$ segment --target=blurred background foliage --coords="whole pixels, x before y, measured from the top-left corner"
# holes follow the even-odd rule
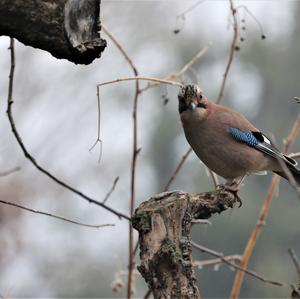
[[[128,224],[102,209],[88,204],[51,181],[39,172],[25,159],[12,134],[5,114],[9,66],[9,38],[1,37],[0,46],[0,94],[2,99],[0,125],[0,168],[2,172],[19,165],[22,170],[0,179],[0,198],[93,224],[116,223],[115,227],[96,229],[83,228],[38,215],[31,214],[6,206],[0,205],[0,294],[10,297],[83,297],[116,298],[125,296],[125,287],[118,293],[112,292],[111,285],[115,279],[122,278],[126,284],[126,276],[120,274],[127,266]],[[103,142],[103,154],[100,165],[97,163],[99,148],[88,151],[97,136],[96,83],[132,75],[132,71],[111,41],[107,39],[108,45],[102,57],[89,66],[77,66],[65,61],[56,60],[46,52],[16,43],[16,68],[13,109],[16,123],[25,144],[40,164],[70,184],[97,199],[102,200],[117,175],[121,179],[107,204],[125,213],[129,212],[130,182],[130,164],[132,144],[132,114],[134,83],[122,83],[104,87],[101,91],[101,138]],[[216,100],[228,58],[233,29],[229,24],[229,1],[205,1],[187,14],[185,20],[176,24],[176,16],[197,1],[102,1],[102,20],[126,50],[143,76],[163,77],[179,69],[195,55],[198,50],[211,42],[211,47],[183,78],[184,82],[197,82],[211,100]],[[273,133],[280,148],[300,109],[292,99],[299,95],[300,43],[299,1],[235,1],[235,5],[246,5],[261,23],[267,38],[262,40],[258,25],[248,16],[242,34],[246,41],[239,42],[240,50],[235,54],[222,103],[243,113],[265,133]],[[161,86],[141,94],[138,108],[139,132],[139,145],[142,149],[138,159],[136,192],[138,203],[161,191],[188,146],[183,134],[177,110],[177,88]],[[293,283],[297,279],[294,267],[287,252],[290,246],[300,255],[299,221],[300,203],[292,188],[282,180],[262,234],[256,246],[249,267],[268,278]],[[210,226],[198,225],[193,230],[194,241],[225,254],[241,254],[254,225],[271,179],[270,175],[249,178],[241,192],[243,206],[214,217]],[[196,271],[202,297],[228,297],[235,273],[223,264],[217,271],[212,266]],[[170,188],[194,192],[211,190],[213,185],[203,166],[193,153]],[[246,276],[240,297],[288,297],[291,290],[266,284]],[[142,297],[146,290],[146,284],[136,275],[136,297]],[[206,259],[210,256],[194,252],[195,259]],[[167,92],[169,102],[165,107],[162,96]],[[299,151],[300,144],[298,140],[291,151]],[[172,32],[179,26],[182,30],[176,35]]]

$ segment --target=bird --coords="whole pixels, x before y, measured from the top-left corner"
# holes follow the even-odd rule
[[[280,152],[266,135],[258,129],[242,114],[222,105],[211,102],[205,97],[200,87],[195,84],[187,84],[182,86],[178,94],[178,107],[182,125],[186,139],[197,156],[209,169],[225,179],[225,184],[220,186],[227,190],[237,193],[240,189],[244,181],[249,175],[256,174],[264,174],[269,170],[288,180],[291,173],[298,185],[300,182],[300,171],[297,165],[297,161]]]

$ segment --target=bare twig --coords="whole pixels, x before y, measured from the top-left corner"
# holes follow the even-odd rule
[[[106,195],[103,201],[102,202],[104,205],[106,202],[109,198],[112,193],[115,189],[117,182],[118,184],[119,177],[116,177],[111,188],[107,194]]]
[[[98,84],[97,83],[97,88],[101,87],[102,86],[120,82],[136,80],[136,81],[139,80],[150,81],[157,82],[162,84],[166,84],[176,86],[181,87],[185,86],[182,83],[174,81],[167,80],[151,77],[145,77],[138,76],[134,77],[130,77],[120,78],[114,80],[108,81]]]
[[[16,167],[10,170],[6,171],[0,173],[0,177],[2,177],[7,176],[16,172],[22,169],[20,167]]]
[[[240,264],[241,268],[243,269],[247,267],[249,260],[254,248],[258,238],[261,232],[267,218],[270,206],[277,186],[280,180],[280,176],[274,175],[268,192],[261,209],[257,223],[250,236],[246,246],[244,250],[242,260]],[[300,128],[300,114],[299,114],[288,137],[287,138],[284,143],[285,143],[283,153],[286,154],[289,148],[295,140],[298,132]],[[233,286],[231,292],[231,299],[237,299],[239,295],[241,287],[244,277],[244,272],[240,271],[236,273],[236,274]]]
[[[180,161],[175,170],[171,176],[169,180],[164,188],[164,192],[169,190],[169,188],[172,183],[179,172],[184,163],[188,157],[191,153],[192,152],[192,148],[189,148],[185,154],[183,156]]]
[[[222,264],[223,262],[224,261],[220,258],[215,258],[213,259],[203,260],[199,260],[193,261],[193,266],[196,267],[200,268],[200,269],[204,267],[204,266],[208,266]],[[238,263],[241,259],[241,256],[239,255],[230,255],[228,256],[224,256],[223,258],[228,261],[238,261]]]
[[[172,31],[176,34],[178,34],[183,28],[183,26],[180,27],[182,28],[178,28],[178,20],[186,21],[185,20],[185,18],[186,14],[187,14],[194,9],[200,4],[206,1],[207,0],[201,0],[199,1],[198,1],[190,6],[185,10],[181,13],[176,16],[176,27],[174,28],[177,28]],[[184,23],[183,24],[184,26]]]
[[[136,81],[135,92],[133,104],[133,147],[131,167],[131,186],[130,190],[131,195],[130,204],[130,217],[132,217],[134,212],[135,206],[135,191],[136,167],[137,157],[140,150],[138,149],[137,132],[138,128],[137,111],[138,106],[139,88],[139,81]],[[127,298],[130,299],[132,296],[132,291],[133,271],[135,264],[134,246],[133,233],[133,228],[130,222],[129,224],[129,257],[128,270],[129,268],[128,275],[128,279]],[[138,75],[136,68],[132,68],[136,77]]]
[[[137,76],[137,74],[136,69],[131,60],[123,48],[119,43],[117,40],[104,24],[102,21],[101,26],[102,30],[113,42],[119,50],[124,57],[127,62],[128,62],[130,66],[133,70],[134,71],[134,75]],[[100,162],[102,154],[102,141],[100,137],[100,111],[101,113],[100,104],[100,98],[99,89],[97,86],[97,104],[98,118],[98,122],[97,139],[89,150],[90,151],[96,146],[99,141],[100,145],[100,149],[99,158],[99,162]]]
[[[228,61],[227,65],[225,69],[225,73],[224,73],[222,82],[218,97],[216,103],[219,103],[224,93],[226,82],[228,75],[234,56],[235,51],[236,49],[236,45],[239,33],[238,30],[238,23],[236,13],[237,15],[237,11],[234,7],[233,0],[229,0],[230,4],[230,8],[233,20],[233,37],[230,49],[230,52]]]
[[[138,125],[137,118],[138,98],[140,93],[139,86],[139,82],[140,81],[136,80],[135,85],[135,93],[133,101],[133,148],[132,152],[131,173],[131,179],[130,192],[131,196],[130,201],[130,218],[133,215],[135,206],[135,189],[136,167],[137,158],[139,151],[137,141],[137,135]],[[133,235],[133,228],[130,222],[129,224],[129,248],[128,255],[129,259],[128,270],[127,298],[130,299],[132,296],[133,269],[135,264],[134,260]],[[119,50],[131,68],[135,77],[138,77],[138,71],[130,58],[127,53],[121,45],[109,30],[102,23],[102,28],[104,31],[113,42]],[[97,93],[99,90],[97,84]],[[98,103],[99,101],[99,95],[98,97]]]
[[[215,188],[217,188],[219,184],[219,181],[217,176],[211,169],[207,168],[210,176],[211,176],[213,183]]]
[[[236,7],[236,10],[240,10],[241,8],[244,9],[245,12],[249,14],[256,23],[258,25],[262,40],[263,39],[267,38],[266,37],[264,33],[263,27],[262,26],[260,22],[254,14],[250,11],[246,5],[240,5]]]
[[[143,299],[148,299],[150,296],[152,292],[151,288],[150,290],[149,288],[148,290],[143,297]]]
[[[294,250],[290,248],[289,247],[288,251],[291,257],[296,269],[298,275],[300,276],[300,264],[297,256]]]
[[[298,278],[298,285],[297,287],[293,285],[292,286],[293,291],[292,292],[291,298],[300,298],[300,264],[297,256],[294,250],[290,248],[289,247],[288,251],[295,266],[297,272]]]
[[[189,7],[184,11],[176,16],[178,17],[176,18],[185,18],[185,15],[191,11],[195,8],[200,4],[204,2],[205,2],[205,0],[201,0],[199,1],[198,1]]]
[[[266,279],[259,275],[255,272],[247,269],[246,268],[242,268],[234,263],[226,259],[225,258],[222,253],[220,253],[205,247],[194,242],[191,242],[192,246],[197,249],[203,252],[207,253],[220,259],[221,259],[222,262],[225,263],[234,268],[237,270],[242,271],[247,274],[263,282],[268,283],[273,285],[282,286],[286,286],[286,283],[284,283],[267,279]]]
[[[87,201],[103,208],[114,214],[120,218],[126,219],[130,221],[130,217],[117,211],[94,199],[86,195],[80,191],[74,188],[62,181],[38,164],[34,157],[29,153],[24,144],[16,128],[14,120],[12,113],[12,107],[13,101],[12,97],[13,89],[13,79],[15,63],[14,41],[12,37],[10,41],[11,61],[11,65],[9,77],[9,82],[7,110],[7,114],[10,124],[13,133],[15,137],[25,156],[39,171],[43,173],[52,180],[61,186],[76,194]]]
[[[94,225],[87,224],[83,223],[73,220],[60,216],[56,215],[50,213],[37,210],[23,206],[19,204],[2,200],[0,200],[0,203],[22,209],[27,211],[30,212],[42,215],[49,216],[49,217],[58,219],[64,221],[81,226],[92,228],[98,228],[110,226],[114,226],[114,224],[110,224]]]
[[[173,80],[180,77],[185,74],[190,67],[201,57],[205,54],[208,49],[210,45],[210,44],[201,49],[188,63],[187,63],[178,71],[177,72],[173,72],[164,78],[163,80]],[[145,87],[140,89],[141,92],[143,92],[149,89],[150,88],[157,86],[161,84],[160,82],[155,82],[153,83],[149,82]]]
[[[100,123],[101,115],[101,110],[100,99],[99,88],[97,88],[97,110],[98,116],[97,132],[97,136],[96,140],[92,146],[90,147],[89,152],[91,152],[99,142],[100,146],[100,150],[99,154],[98,163],[100,163],[102,155],[102,143],[103,143],[100,137],[100,129],[101,121]]]
[[[103,32],[110,38],[121,53],[130,66],[131,68],[136,70],[136,68],[127,53],[123,48],[121,45],[109,30],[103,22],[101,22],[101,27]],[[137,71],[133,73],[137,76]]]
[[[291,257],[297,271],[297,273],[300,277],[300,264],[297,256],[294,250],[290,248],[289,247],[288,251]]]

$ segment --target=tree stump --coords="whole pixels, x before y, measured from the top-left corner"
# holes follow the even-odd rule
[[[199,290],[196,285],[196,279],[192,264],[192,253],[190,232],[193,221],[197,219],[209,219],[213,213],[219,213],[233,206],[238,200],[233,193],[221,189],[215,191],[191,195],[187,193],[179,191],[162,193],[142,203],[136,210],[132,221],[134,228],[138,230],[139,234],[139,240],[141,264],[138,268],[148,285],[149,289],[153,292],[154,298],[196,299],[200,298]]]

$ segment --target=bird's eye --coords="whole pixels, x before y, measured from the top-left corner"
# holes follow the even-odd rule
[[[188,105],[186,103],[183,99],[179,99],[179,105],[178,109],[179,107],[179,112],[181,113],[187,110],[188,109]]]

